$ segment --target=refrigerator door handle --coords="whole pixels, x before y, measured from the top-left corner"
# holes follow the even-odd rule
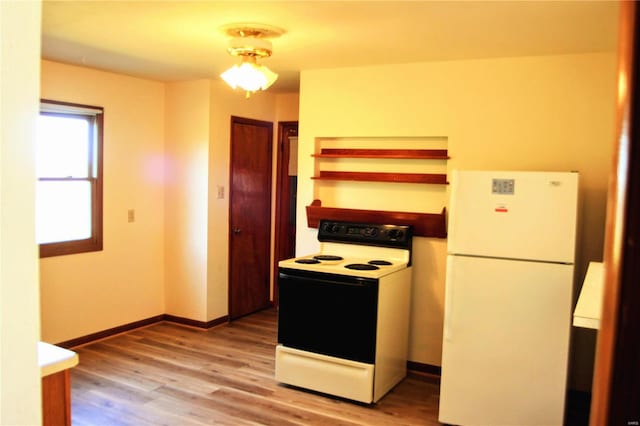
[[[443,332],[444,336],[443,336],[446,341],[453,341],[453,296],[454,292],[452,279],[450,279],[450,274],[447,274],[445,281],[445,300]],[[448,259],[448,262],[452,262],[452,259]],[[450,270],[452,268],[447,268]]]

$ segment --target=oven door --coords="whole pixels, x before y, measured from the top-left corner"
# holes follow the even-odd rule
[[[373,364],[375,359],[377,311],[378,297],[378,279],[322,273],[285,268],[279,268],[278,343],[288,347],[350,360]]]

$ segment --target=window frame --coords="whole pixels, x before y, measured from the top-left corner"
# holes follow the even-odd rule
[[[87,118],[90,122],[90,126],[95,143],[90,145],[90,150],[88,167],[90,172],[86,178],[68,177],[64,178],[52,177],[38,177],[37,181],[89,181],[91,189],[91,236],[85,239],[46,243],[39,244],[40,258],[98,251],[103,251],[103,144],[104,122],[104,108],[100,107],[45,99],[41,99],[40,115],[79,117]]]

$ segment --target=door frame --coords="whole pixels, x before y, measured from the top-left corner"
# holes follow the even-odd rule
[[[298,136],[298,121],[278,121],[277,140],[276,180],[275,199],[274,252],[273,263],[273,291],[272,302],[274,306],[278,307],[278,262],[284,255],[280,252],[285,245],[284,241],[287,237],[285,233],[289,219],[288,197],[290,193],[290,187],[288,179],[288,171],[290,156],[290,151],[289,136]]]
[[[232,272],[232,241],[233,237],[232,220],[233,192],[233,156],[234,152],[233,141],[233,124],[241,124],[254,125],[269,128],[268,137],[269,150],[271,154],[271,161],[273,157],[273,122],[242,117],[231,115],[230,120],[229,135],[230,141],[229,164],[228,219],[227,223],[228,233],[228,245],[227,250],[228,254],[227,267],[227,285],[228,295],[227,306],[229,321],[239,318],[239,316],[232,316],[232,282],[231,278]],[[272,206],[273,184],[273,162],[269,161],[269,174],[271,177],[268,182],[269,188],[269,205]],[[272,210],[270,207],[269,212],[268,246],[271,247],[271,241],[272,237],[271,230],[271,225],[273,221]],[[266,308],[272,305],[269,299],[269,287],[267,290],[267,300],[268,304],[263,308]],[[271,250],[268,251],[269,260],[268,264],[272,264]],[[267,278],[269,278],[269,271],[267,271]]]
[[[620,2],[620,17],[618,77],[619,81],[614,156],[608,191],[607,211],[604,252],[604,282],[601,324],[597,339],[590,419],[590,425],[619,424],[634,424],[640,420],[640,409],[637,404],[640,393],[640,366],[637,361],[640,354],[640,269],[640,164],[640,30],[640,11],[635,2]]]

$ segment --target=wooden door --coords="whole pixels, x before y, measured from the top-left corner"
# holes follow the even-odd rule
[[[277,163],[275,228],[273,270],[274,293],[273,302],[277,307],[278,301],[278,272],[277,265],[278,261],[294,257],[295,253],[296,223],[296,208],[297,176],[293,174],[290,165],[293,161],[297,165],[297,158],[291,158],[297,155],[297,149],[292,149],[290,138],[295,138],[297,145],[298,121],[293,122],[278,122],[278,144]]]
[[[269,294],[271,217],[272,143],[272,123],[236,117],[231,117],[231,139],[230,184],[229,199],[230,203],[229,228],[229,317],[234,319],[270,306]]]

